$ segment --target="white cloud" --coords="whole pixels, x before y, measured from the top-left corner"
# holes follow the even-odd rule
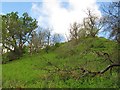
[[[0,11],[0,15],[5,15],[5,13],[1,12]]]
[[[86,18],[85,10],[86,8],[90,8],[94,9],[95,13],[98,13],[96,14],[101,15],[99,9],[98,11],[98,6],[96,4],[96,0],[81,0],[83,1],[79,0],[67,0],[67,3],[69,4],[66,5],[67,8],[61,6],[61,3],[65,3],[66,2],[61,2],[58,0],[50,0],[48,3],[48,0],[44,0],[41,4],[35,3],[33,3],[32,8],[33,15],[34,14],[38,16],[38,23],[40,26],[47,27],[52,27],[54,31],[54,32],[63,34],[67,34],[68,36],[68,31],[70,24],[71,23],[76,22],[74,21],[79,22],[81,22],[82,21],[85,16]],[[67,7],[67,5],[68,5],[70,6]]]

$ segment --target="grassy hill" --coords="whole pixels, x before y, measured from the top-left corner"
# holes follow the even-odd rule
[[[3,80],[3,88],[53,88],[104,88],[115,88],[119,87],[118,84],[118,77],[117,68],[114,68],[111,73],[108,71],[103,74],[93,76],[90,74],[86,74],[86,75],[78,68],[83,68],[89,71],[98,71],[102,70],[111,63],[109,59],[108,61],[108,56],[104,55],[106,52],[109,56],[109,57],[112,61],[116,61],[117,59],[117,53],[115,53],[116,46],[116,42],[108,40],[104,38],[100,38],[96,37],[97,38],[84,38],[79,40],[78,42],[72,41],[60,44],[57,46],[52,46],[49,50],[47,54],[44,49],[42,50],[37,54],[35,54],[31,56],[26,54],[26,55],[18,60],[15,60],[8,63],[2,65],[3,73],[2,72]]]

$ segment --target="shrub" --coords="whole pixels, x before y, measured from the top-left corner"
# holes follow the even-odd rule
[[[55,43],[55,46],[56,48],[60,46],[60,43]]]
[[[11,61],[15,60],[20,58],[20,56],[14,52],[8,52],[2,55],[2,62],[3,64],[8,62]]]
[[[45,49],[45,52],[48,53],[49,52],[51,47],[48,45],[47,45]]]

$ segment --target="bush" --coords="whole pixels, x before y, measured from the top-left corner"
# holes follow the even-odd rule
[[[11,61],[15,60],[20,58],[21,57],[17,54],[13,52],[8,52],[2,55],[2,62],[3,64],[8,62]]]
[[[47,45],[45,49],[45,52],[48,53],[49,52],[51,47],[48,45]]]
[[[8,53],[6,53],[2,55],[2,62],[3,64],[9,61],[9,58],[7,57],[8,55]]]
[[[29,47],[28,46],[24,46],[23,49],[23,54],[28,53]]]
[[[13,52],[10,52],[8,55],[9,61],[11,61],[19,58],[20,56],[17,54]]]
[[[56,48],[60,46],[60,43],[55,43],[55,46]]]

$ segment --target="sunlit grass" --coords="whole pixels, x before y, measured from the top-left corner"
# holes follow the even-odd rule
[[[10,87],[17,88],[115,88],[119,86],[116,84],[117,80],[117,74],[114,70],[111,75],[109,72],[109,71],[102,75],[100,75],[93,77],[88,76],[78,79],[72,78],[64,79],[64,76],[62,80],[56,72],[53,76],[52,75],[49,79],[48,76],[51,73],[48,73],[45,69],[44,71],[45,68],[53,70],[56,68],[48,63],[49,62],[50,62],[54,65],[58,66],[61,69],[67,68],[71,68],[82,67],[92,71],[98,71],[104,69],[109,63],[103,60],[103,58],[101,57],[96,56],[94,53],[81,54],[81,52],[87,48],[87,44],[83,43],[77,45],[73,47],[71,46],[70,45],[68,49],[67,46],[68,45],[70,44],[68,43],[62,45],[54,51],[52,51],[48,53],[42,53],[35,54],[31,56],[27,55],[18,60],[13,61],[9,63],[5,64],[2,65],[2,76],[3,76],[2,80],[3,80],[2,84],[4,88]],[[99,39],[90,44],[93,44],[93,47],[90,48],[90,50],[94,50],[98,51],[102,48],[96,46],[98,46],[102,43],[101,42],[105,45],[104,50],[105,52],[109,52],[111,53],[113,52],[108,49],[111,49],[112,50],[114,45],[116,45],[112,42],[109,42],[113,44],[111,45],[106,45],[106,39],[102,40],[103,39]],[[72,49],[73,51],[72,56],[70,52],[68,51]],[[103,49],[103,46],[101,46],[102,47]],[[90,51],[85,51],[88,52]]]

